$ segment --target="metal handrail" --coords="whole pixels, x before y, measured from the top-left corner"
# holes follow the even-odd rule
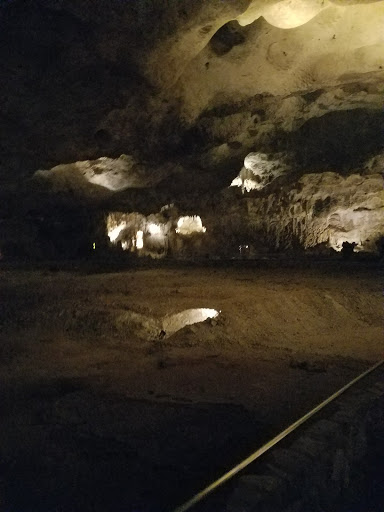
[[[173,512],[185,512],[201,501],[223,484],[232,478],[238,473],[253,462],[271,448],[295,430],[327,405],[338,397],[356,383],[379,367],[384,363],[384,359],[374,365],[344,386],[299,419],[282,432],[272,439],[218,479],[198,493],[185,503],[173,510]]]

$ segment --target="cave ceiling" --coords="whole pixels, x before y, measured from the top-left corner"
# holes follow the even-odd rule
[[[344,177],[356,171],[381,172],[383,148],[384,36],[384,1],[350,0],[127,0],[7,0],[0,5],[0,83],[1,105],[0,130],[0,183],[3,191],[21,186],[33,176],[36,183],[29,190],[41,190],[49,180],[49,191],[69,190],[76,196],[118,205],[129,204],[125,191],[135,189],[130,202],[136,206],[154,200],[154,210],[182,195],[186,202],[229,186],[241,171],[245,157],[250,153],[259,153],[261,160],[281,161],[282,172],[273,171],[284,187],[304,174],[333,171]]]

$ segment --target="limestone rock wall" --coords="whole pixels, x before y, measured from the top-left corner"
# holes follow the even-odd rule
[[[381,106],[380,84],[383,77],[383,33],[381,24],[384,2],[356,2],[308,0],[275,0],[207,1],[101,0],[97,2],[65,0],[36,0],[27,4],[21,0],[10,0],[0,5],[0,86],[3,114],[0,124],[2,159],[1,174],[27,175],[39,169],[70,162],[117,156],[123,153],[160,162],[187,153],[210,167],[212,159],[200,160],[201,153],[207,143],[212,144],[211,134],[232,145],[224,160],[229,160],[236,145],[251,146],[268,139],[276,141],[280,129],[290,132],[309,119],[337,110],[364,108],[380,110]],[[220,112],[229,108],[234,118],[223,121]],[[319,96],[318,101],[308,101],[308,94]]]
[[[355,173],[345,178],[336,173],[306,174],[293,185],[291,190],[284,190],[273,193],[264,198],[252,198],[246,199],[250,224],[257,230],[266,233],[277,247],[301,246],[308,248],[322,244],[326,244],[340,252],[343,242],[356,242],[356,250],[375,251],[377,242],[384,234],[384,200],[383,179],[381,175],[376,174],[364,176]]]
[[[342,7],[330,4],[315,17],[308,22],[285,31],[262,18],[242,28],[244,43],[235,46],[224,55],[218,56],[209,44],[190,64],[179,81],[180,88],[184,98],[185,107],[193,118],[208,106],[217,106],[224,102],[226,98],[232,102],[235,97],[237,101],[258,94],[269,94],[275,96],[285,96],[285,104],[277,109],[280,116],[298,109],[297,100],[289,96],[295,93],[313,91],[340,84],[357,82],[374,81],[383,75],[381,53],[384,42],[380,21],[384,7],[382,1],[366,5],[352,5]],[[201,76],[204,71],[204,80],[198,80]],[[358,23],[364,17],[365,23]],[[304,5],[312,2],[300,2]],[[337,103],[337,97],[331,101]]]

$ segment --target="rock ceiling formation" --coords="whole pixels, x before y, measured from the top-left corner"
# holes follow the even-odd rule
[[[9,218],[10,194],[21,193],[29,197],[19,219],[24,219],[43,197],[48,210],[58,197],[66,204],[82,204],[97,210],[154,213],[174,202],[182,215],[206,215],[208,228],[232,212],[225,225],[233,225],[226,238],[240,244],[254,238],[250,230],[271,246],[293,246],[295,237],[304,248],[323,243],[339,247],[342,240],[356,243],[363,248],[371,249],[384,233],[383,193],[380,181],[383,168],[384,0],[109,0],[9,0],[0,6],[0,86],[2,102],[0,124],[2,218]],[[236,215],[242,217],[241,228],[236,224]],[[272,202],[274,222],[269,225]],[[239,188],[229,187],[236,179]],[[369,200],[361,194],[367,188]]]

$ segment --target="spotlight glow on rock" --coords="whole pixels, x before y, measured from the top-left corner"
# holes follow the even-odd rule
[[[144,246],[143,235],[143,231],[139,230],[136,235],[136,245],[137,249],[142,249]]]
[[[118,238],[122,230],[123,231],[126,227],[126,223],[121,223],[108,232],[108,236],[111,242],[115,242]]]
[[[167,316],[163,320],[163,328],[166,333],[167,337],[183,328],[185,326],[203,322],[208,319],[212,319],[217,317],[219,315],[219,311],[209,308],[196,308],[182,311],[182,312]]]
[[[149,233],[152,235],[157,235],[161,234],[162,230],[160,225],[154,223],[150,223],[147,228]]]
[[[177,224],[176,233],[184,235],[190,235],[196,233],[205,233],[207,228],[203,226],[200,216],[185,216],[179,218]]]

